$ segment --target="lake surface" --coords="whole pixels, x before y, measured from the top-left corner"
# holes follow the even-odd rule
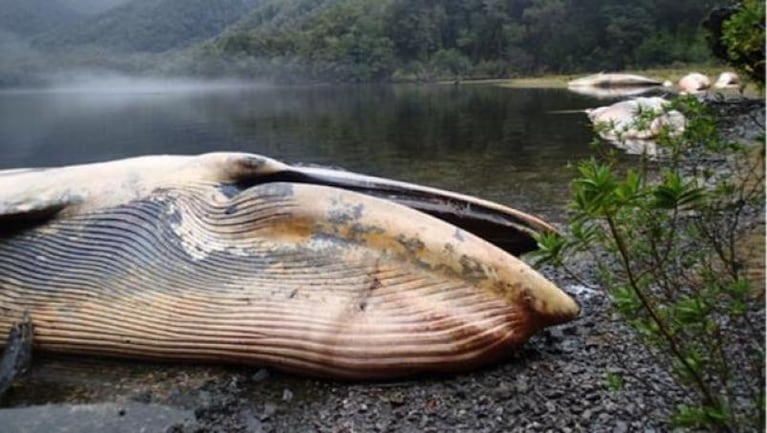
[[[591,155],[592,133],[584,113],[556,113],[605,104],[590,97],[573,94],[564,89],[527,89],[505,88],[489,84],[453,85],[323,86],[289,87],[155,83],[131,85],[81,85],[58,89],[0,91],[0,168],[67,165],[149,154],[192,154],[224,150],[254,152],[282,160],[336,166],[355,171],[441,187],[490,199],[560,221],[571,172],[566,164]]]

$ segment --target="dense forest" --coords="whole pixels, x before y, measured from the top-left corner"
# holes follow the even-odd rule
[[[731,3],[726,0],[467,0],[109,0],[93,11],[88,6],[96,0],[0,0],[0,85],[11,85],[30,81],[49,70],[92,69],[99,68],[133,73],[215,77],[261,78],[297,81],[307,80],[338,81],[429,80],[441,78],[488,78],[550,73],[566,73],[713,62],[701,23],[714,7]]]
[[[434,76],[503,77],[528,74],[607,70],[709,61],[710,55],[700,23],[718,2],[709,0],[638,0],[630,2],[614,0],[278,0],[266,3],[196,53],[193,66],[203,73],[214,73],[227,65],[240,67],[236,72],[246,74],[290,73],[300,77],[360,81],[379,80],[401,77],[428,79]]]

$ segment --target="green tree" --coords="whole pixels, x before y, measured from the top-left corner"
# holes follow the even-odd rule
[[[621,5],[609,4],[603,7],[602,15],[606,17],[607,25],[605,29],[605,36],[609,43],[608,55],[611,59],[615,68],[621,70],[633,63],[635,50],[641,45],[644,40],[652,36],[655,32],[651,16],[641,4]]]
[[[738,69],[763,88],[765,80],[765,2],[754,0],[747,0],[734,6],[724,7],[714,9],[703,24],[708,32],[707,38],[710,46],[715,56],[729,63]]]
[[[471,63],[469,59],[456,49],[444,49],[435,53],[431,59],[431,63],[434,68],[443,73],[448,73],[452,75],[457,79],[461,79],[466,73],[469,70]]]
[[[722,38],[727,48],[728,60],[747,74],[750,78],[764,86],[765,78],[765,2],[756,0],[747,0],[741,4],[739,9],[723,24]]]

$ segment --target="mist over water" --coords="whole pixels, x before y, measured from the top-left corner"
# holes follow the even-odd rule
[[[571,176],[566,164],[589,155],[592,133],[583,113],[558,114],[554,112],[592,107],[596,100],[559,89],[506,89],[488,85],[447,86],[385,85],[327,85],[286,87],[228,81],[169,80],[81,74],[51,82],[46,89],[0,91],[0,168],[54,166],[92,162],[150,154],[196,154],[214,151],[246,151],[291,161],[343,167],[350,170],[437,186],[499,201],[541,214],[560,213]]]
[[[260,82],[231,79],[203,80],[199,79],[131,76],[109,71],[89,71],[75,70],[41,76],[42,85],[31,87],[13,88],[0,90],[1,93],[63,93],[87,95],[174,94],[184,94],[208,92],[238,91],[269,86],[264,82]]]

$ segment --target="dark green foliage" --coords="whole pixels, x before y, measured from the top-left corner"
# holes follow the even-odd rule
[[[739,247],[750,223],[743,214],[762,211],[765,203],[763,143],[756,143],[751,147],[721,139],[715,123],[701,102],[691,97],[674,101],[673,106],[688,117],[687,129],[681,136],[661,135],[658,140],[661,161],[643,158],[635,168],[623,169],[614,158],[593,159],[577,164],[578,175],[572,184],[570,227],[567,235],[548,235],[540,237],[538,259],[569,269],[570,261],[590,257],[598,268],[599,284],[608,291],[616,309],[650,347],[666,360],[682,388],[690,391],[690,404],[678,407],[673,423],[683,426],[730,432],[759,431],[764,423],[764,332],[759,330],[759,309],[763,307],[763,293],[756,291],[746,276],[745,257],[748,252]]]
[[[299,0],[269,3],[256,10],[214,42],[205,44],[198,49],[190,60],[182,60],[180,70],[191,66],[202,75],[219,75],[227,73],[245,77],[271,77],[283,80],[298,79],[320,79],[336,81],[374,81],[386,79],[393,73],[395,64],[394,45],[386,33],[384,14],[388,12],[387,2],[354,1]],[[253,31],[241,31],[247,27],[254,27]]]
[[[760,0],[747,0],[734,6],[715,9],[706,20],[704,25],[709,32],[708,41],[715,56],[731,64],[747,75],[753,81],[763,87],[765,82],[765,3]]]
[[[634,52],[636,66],[643,67],[658,65],[669,65],[676,62],[687,63],[692,63],[704,61],[710,56],[708,46],[702,33],[696,30],[689,31],[681,30],[677,33],[672,33],[665,30],[653,33],[649,38],[644,39]]]
[[[239,74],[264,73],[283,76],[286,69],[297,74],[306,73],[311,79],[364,80],[397,77],[416,79],[475,77],[488,78],[547,72],[559,73],[600,70],[617,70],[633,66],[641,67],[679,62],[700,62],[710,59],[698,24],[716,1],[685,0],[677,1],[644,0],[635,2],[584,0],[384,0],[272,0],[265,3],[211,43],[196,52],[195,63],[223,64],[222,60],[234,58],[245,70],[230,70]]]
[[[489,0],[110,0],[103,5],[103,12],[80,19],[75,25],[54,1],[42,6],[42,0],[0,0],[13,7],[0,8],[0,18],[5,17],[10,26],[22,27],[26,39],[9,44],[0,41],[0,48],[30,46],[42,56],[3,56],[7,61],[0,66],[0,81],[55,69],[110,67],[127,64],[125,58],[144,59],[119,70],[133,72],[276,79],[280,80],[363,81],[498,78],[545,73],[574,73],[710,61],[699,24],[708,11],[723,0]],[[55,0],[83,7],[94,0]],[[4,29],[0,19],[0,37]]]
[[[740,9],[734,13],[732,17],[724,23],[722,39],[727,47],[728,60],[746,73],[752,79],[763,86],[765,81],[765,2],[756,0],[748,0],[741,4]]]

